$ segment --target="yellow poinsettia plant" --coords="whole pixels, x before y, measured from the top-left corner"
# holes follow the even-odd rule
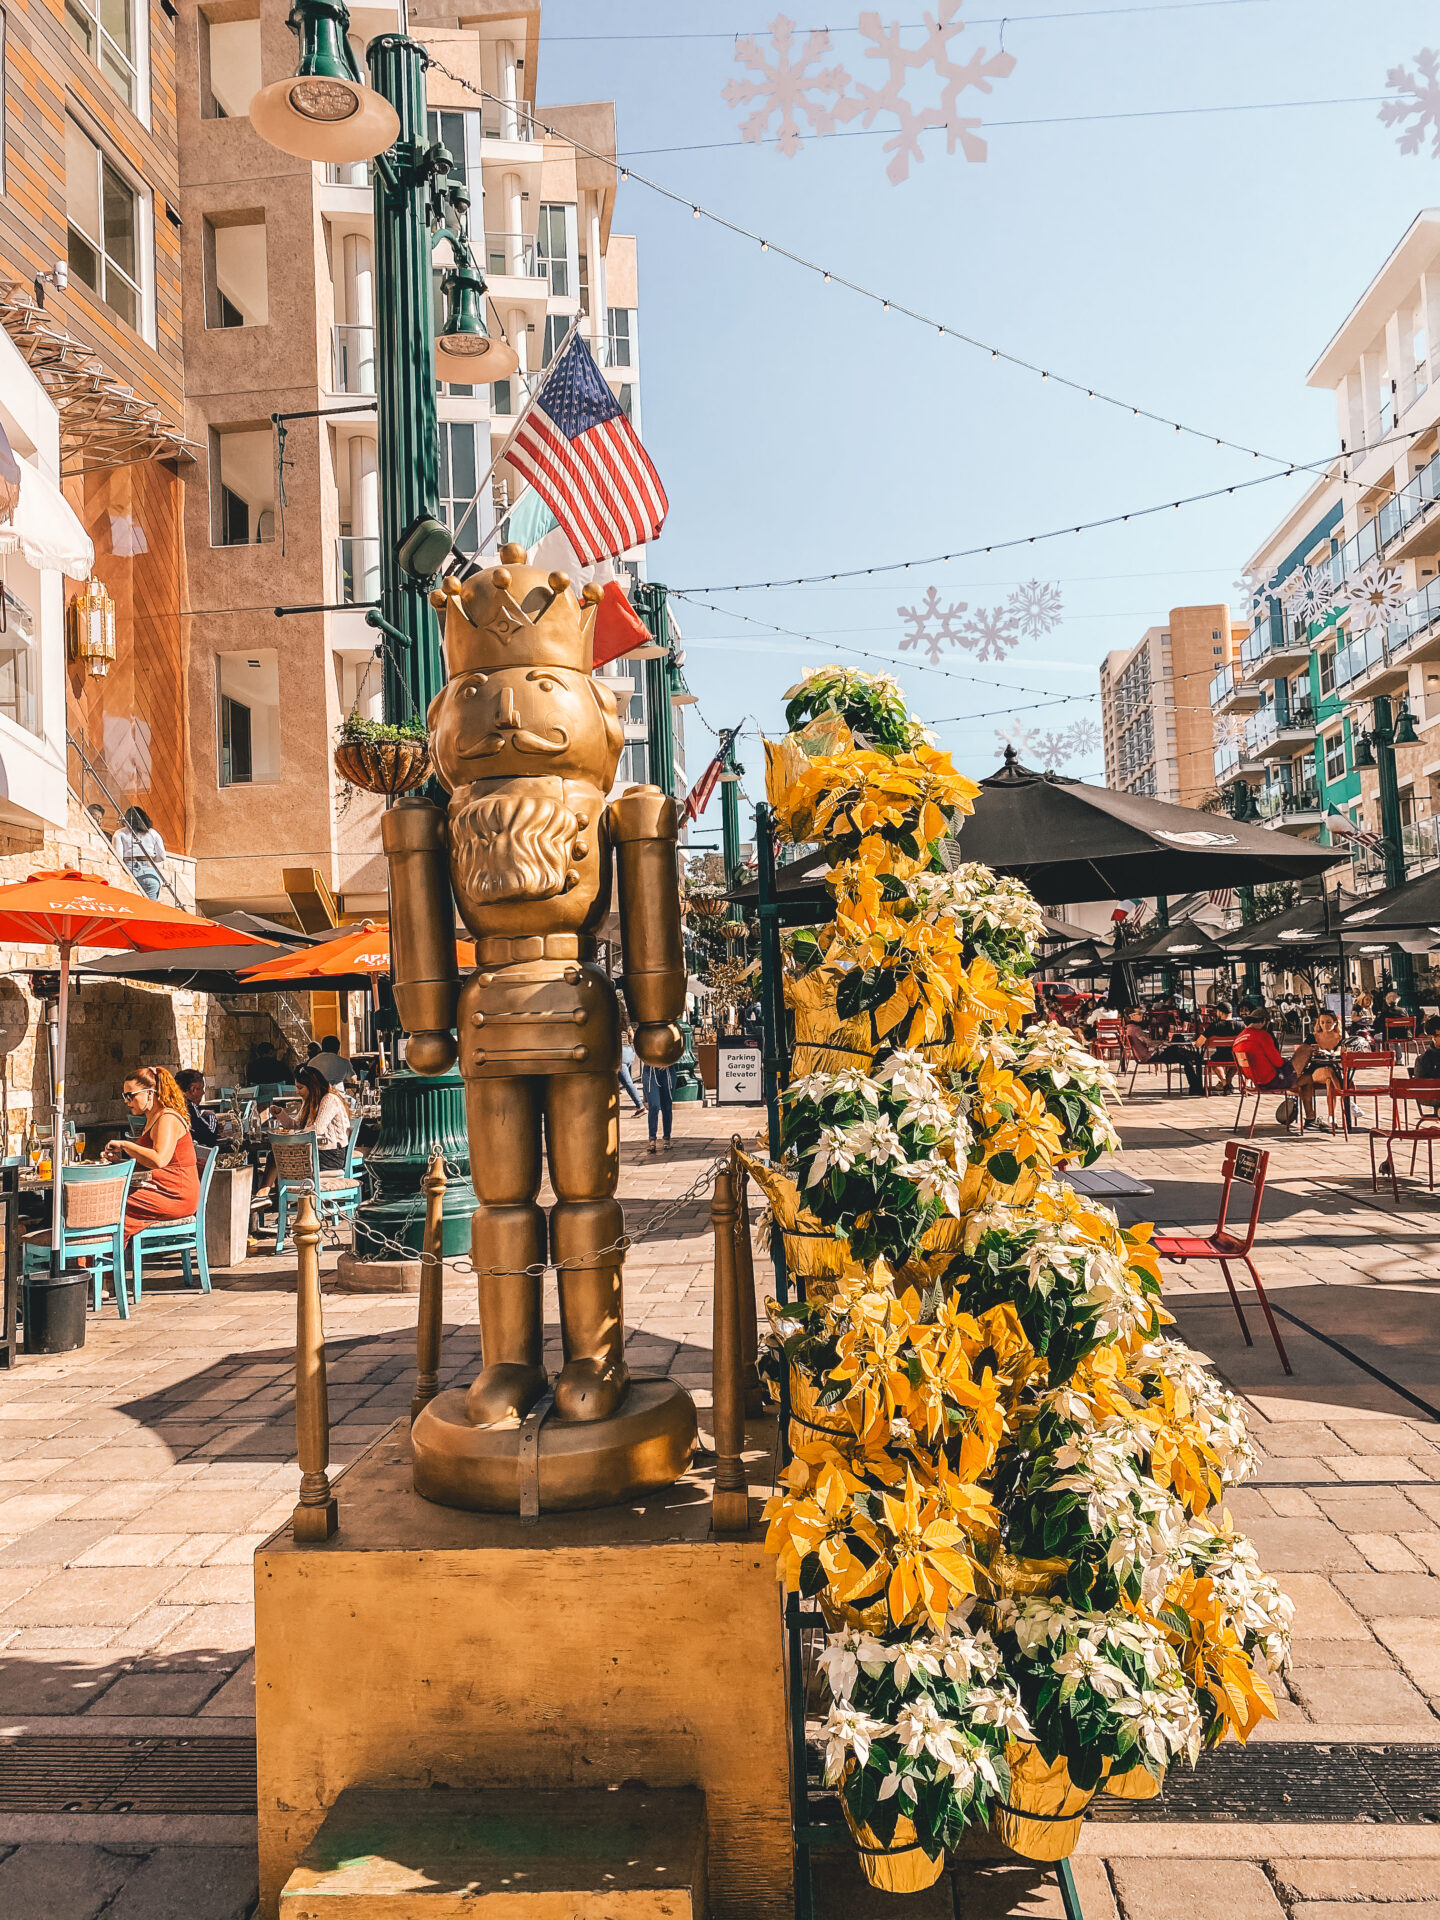
[[[771,1310],[764,1365],[787,1399],[787,1462],[767,1511],[767,1543],[787,1589],[817,1603],[830,1632],[821,1664],[831,1691],[825,1760],[853,1828],[884,1850],[900,1827],[935,1857],[1025,1789],[1007,1762],[1032,1748],[1078,1792],[1163,1776],[1170,1763],[1275,1714],[1268,1678],[1287,1658],[1290,1606],[1224,1512],[1225,1493],[1255,1467],[1240,1408],[1195,1353],[1170,1336],[1149,1228],[1129,1228],[1060,1179],[1065,1166],[1116,1148],[1114,1079],[1069,1034],[1030,1023],[1039,910],[1024,888],[954,856],[977,789],[935,748],[888,678],[828,667],[790,689],[785,738],[767,745],[767,793],[782,835],[826,847],[833,919],[791,941],[786,989],[795,1025],[795,1076],[782,1101],[782,1152],[760,1172],[788,1251],[806,1249],[807,1294]]]

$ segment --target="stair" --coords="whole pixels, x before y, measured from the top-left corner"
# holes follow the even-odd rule
[[[279,1903],[280,1920],[462,1920],[707,1920],[705,1795],[698,1790],[586,1789],[559,1792],[351,1789],[342,1792],[284,1886]]]

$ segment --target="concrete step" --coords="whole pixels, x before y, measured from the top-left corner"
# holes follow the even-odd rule
[[[707,1920],[705,1796],[698,1790],[451,1791],[357,1789],[343,1791],[281,1891],[280,1920],[481,1920]]]

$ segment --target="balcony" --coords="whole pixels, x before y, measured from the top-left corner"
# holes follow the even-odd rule
[[[1406,601],[1399,618],[1388,625],[1384,637],[1387,657],[1391,659],[1428,659],[1440,654],[1440,580],[1435,580]]]
[[[1308,632],[1302,628],[1297,630],[1287,619],[1262,612],[1257,615],[1255,628],[1242,644],[1241,655],[1242,672],[1249,680],[1257,682],[1285,677],[1299,670],[1308,659],[1310,651]]]
[[[537,238],[531,236],[486,230],[484,237],[486,278],[539,279],[549,284],[549,261],[539,257]]]
[[[1248,743],[1225,742],[1215,749],[1213,758],[1214,774],[1217,786],[1222,786],[1238,779],[1257,780],[1263,778],[1264,769]]]
[[[1237,677],[1236,668],[1230,664],[1210,681],[1209,698],[1212,711],[1218,714],[1245,713],[1254,711],[1261,704],[1261,695],[1257,686]]]
[[[1292,711],[1282,711],[1273,706],[1267,706],[1251,716],[1246,725],[1246,737],[1253,758],[1261,761],[1290,757],[1313,744],[1316,730],[1313,707],[1307,702],[1297,704]]]
[[[1419,555],[1440,552],[1440,515],[1432,511],[1440,494],[1440,454],[1436,455],[1331,557],[1331,575],[1337,589],[1369,560],[1382,556],[1391,564]]]
[[[376,393],[375,376],[375,343],[373,326],[337,325],[332,328],[331,355],[331,391],[335,393],[372,396]]]
[[[377,601],[380,596],[380,542],[378,537],[342,535],[336,540],[336,565],[337,599],[348,605],[362,605]]]
[[[1431,816],[1415,824],[1402,826],[1401,833],[1407,880],[1440,864],[1440,817]],[[1356,892],[1372,892],[1385,885],[1384,847],[1367,848],[1356,845],[1350,853]]]
[[[1323,821],[1325,810],[1315,785],[1307,784],[1299,787],[1279,785],[1266,788],[1257,797],[1257,805],[1262,824],[1269,830],[1300,834],[1319,827]]]
[[[1336,694],[1345,700],[1354,700],[1403,686],[1408,678],[1405,669],[1396,664],[1384,636],[1377,629],[1360,634],[1337,650],[1334,669]]]

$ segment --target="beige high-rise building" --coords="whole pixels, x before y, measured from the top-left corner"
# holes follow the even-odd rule
[[[1111,788],[1196,807],[1214,790],[1213,725],[1208,690],[1210,680],[1236,657],[1243,634],[1233,628],[1229,606],[1173,607],[1166,625],[1149,629],[1133,648],[1109,652],[1100,668],[1106,783]]]

